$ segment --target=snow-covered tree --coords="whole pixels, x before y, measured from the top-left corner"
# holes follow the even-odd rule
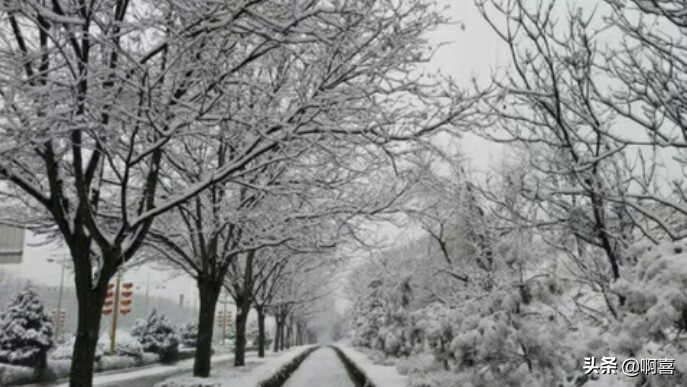
[[[179,333],[180,341],[182,345],[189,348],[193,348],[197,345],[198,333],[198,324],[192,321],[189,321],[181,326],[179,329]]]
[[[54,345],[53,337],[53,323],[45,311],[42,303],[37,293],[28,287],[15,295],[0,318],[0,362],[12,364],[43,368],[47,365],[47,352]]]
[[[411,278],[406,276],[400,283],[394,291],[387,307],[388,311],[387,321],[384,327],[381,331],[381,336],[383,339],[383,349],[386,354],[398,357],[409,355],[412,349],[411,331],[408,329],[409,325],[410,306],[413,290],[411,286]]]
[[[353,332],[352,342],[357,346],[382,349],[384,344],[384,339],[381,335],[381,330],[386,323],[388,312],[386,295],[384,294],[383,281],[377,279],[372,281],[368,286],[368,291],[357,300],[354,305],[352,311],[351,328]]]
[[[179,340],[178,333],[174,324],[169,321],[165,315],[159,313],[154,308],[147,319],[140,319],[136,321],[130,335],[134,337],[142,344],[144,352],[151,352],[160,355],[161,361],[172,361],[176,359],[179,347]]]

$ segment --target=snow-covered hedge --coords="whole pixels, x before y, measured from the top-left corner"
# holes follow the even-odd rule
[[[73,350],[76,338],[73,337],[61,344],[51,353],[50,358],[56,360],[71,360],[73,355]],[[101,338],[96,345],[95,360],[96,362],[100,360],[107,350],[107,345],[105,341]]]
[[[179,345],[179,337],[175,326],[163,315],[158,313],[156,309],[153,309],[150,315],[147,319],[141,319],[137,320],[130,334],[137,339],[142,345],[145,352],[157,353],[163,362],[170,362],[178,359]]]
[[[353,349],[343,345],[332,346],[348,370],[354,377],[357,384],[372,387],[387,387],[408,386],[408,378],[398,372],[394,366],[377,365],[366,355]]]
[[[127,332],[117,330],[115,348],[115,354],[119,356],[131,357],[139,360],[143,355],[144,351],[143,346],[137,339]],[[109,348],[110,339],[109,335],[102,335],[99,340],[98,344],[99,348],[101,345],[105,348]]]
[[[29,367],[17,366],[10,365],[6,364],[0,364],[0,386],[8,386],[26,384],[32,383],[36,381],[36,373],[34,369]]]
[[[115,354],[119,356],[131,357],[139,360],[144,355],[143,347],[139,341],[127,332],[118,330],[116,335]],[[73,349],[75,342],[75,338],[73,337],[59,346],[50,355],[51,359],[58,360],[71,360],[73,355]],[[96,354],[95,358],[96,362],[100,361],[104,354],[109,351],[110,341],[109,334],[104,334],[99,339],[96,348]]]

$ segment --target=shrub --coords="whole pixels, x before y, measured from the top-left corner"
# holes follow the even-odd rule
[[[123,331],[117,330],[115,348],[115,355],[120,356],[131,357],[137,359],[141,359],[144,352],[143,345],[129,333]],[[98,347],[102,347],[104,350],[110,346],[110,335],[107,334],[100,337],[98,344]]]
[[[7,309],[0,319],[0,362],[15,365],[43,368],[47,367],[47,353],[54,343],[53,338],[53,325],[51,320],[46,314],[43,306],[36,292],[28,287],[15,295],[14,299],[8,304]]]
[[[198,324],[194,322],[189,322],[181,326],[179,330],[180,341],[183,346],[192,348],[196,347],[197,343],[198,333]]]
[[[158,313],[154,308],[150,315],[147,319],[141,319],[137,320],[131,333],[142,345],[145,352],[151,352],[160,355],[161,362],[167,362],[176,361],[179,348],[179,338],[174,325],[163,315]]]

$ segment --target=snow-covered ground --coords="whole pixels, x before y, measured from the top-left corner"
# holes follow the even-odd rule
[[[273,353],[268,353],[264,359],[253,357],[246,361],[246,366],[237,368],[231,367],[227,367],[213,370],[211,377],[207,378],[196,378],[189,376],[172,378],[156,385],[156,387],[175,387],[198,386],[227,387],[256,387],[259,383],[273,375],[286,364],[305,351],[313,347],[311,346],[298,346],[277,354]]]
[[[176,373],[192,370],[194,359],[187,359],[172,365],[162,365],[143,368],[126,372],[121,372],[102,374],[96,374],[94,377],[94,386],[103,387],[114,387],[125,386],[140,379],[154,377],[161,377],[167,375],[172,375]],[[212,358],[213,364],[233,359],[233,355],[219,355]],[[55,385],[55,387],[68,387],[68,382]],[[253,358],[255,353],[247,354],[247,358]]]
[[[314,352],[307,357],[299,367],[291,376],[284,385],[284,387],[321,386],[334,387],[355,387],[344,366],[334,350],[328,347],[324,347]]]
[[[342,343],[336,345],[357,368],[364,373],[371,382],[377,387],[400,387],[407,386],[409,382],[407,376],[399,374],[395,366],[387,366],[374,364],[372,360],[366,355]]]

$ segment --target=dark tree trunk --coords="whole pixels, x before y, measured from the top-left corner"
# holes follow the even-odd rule
[[[245,366],[246,332],[246,323],[251,309],[253,298],[253,262],[255,255],[255,250],[252,250],[247,253],[245,268],[243,285],[240,292],[236,292],[235,298],[237,309],[235,340],[235,347],[234,366]]]
[[[278,345],[279,351],[283,351],[284,349],[284,327],[285,323],[283,319],[284,318],[282,318],[279,325],[278,326]]]
[[[296,345],[303,345],[302,338],[302,324],[298,323],[296,327]]]
[[[244,366],[245,364],[246,333],[246,325],[249,309],[248,311],[239,309],[237,313],[236,320],[236,324],[234,356],[234,366]]]
[[[287,329],[286,336],[286,348],[288,349],[290,348],[292,344],[291,339],[292,341],[292,326],[293,322],[291,321],[290,320],[288,324],[286,324],[286,331]]]
[[[193,376],[198,377],[209,377],[211,369],[212,343],[216,306],[219,297],[220,287],[209,281],[198,280],[198,285],[200,301],[200,308],[198,318],[198,334],[194,360]]]
[[[265,336],[265,316],[264,307],[257,307],[256,309],[258,316],[258,358],[264,358],[265,356],[266,337]]]
[[[86,238],[69,245],[72,252],[75,271],[74,279],[76,290],[78,309],[77,329],[70,372],[70,387],[91,387],[93,383],[93,377],[96,347],[99,338],[102,310],[107,290],[108,283],[114,273],[112,269],[102,268],[97,286],[93,288],[93,276],[90,258],[90,241]]]
[[[280,324],[280,320],[277,315],[276,317],[275,315],[275,325],[274,344],[274,352],[276,353],[280,351],[279,344],[279,340]]]

